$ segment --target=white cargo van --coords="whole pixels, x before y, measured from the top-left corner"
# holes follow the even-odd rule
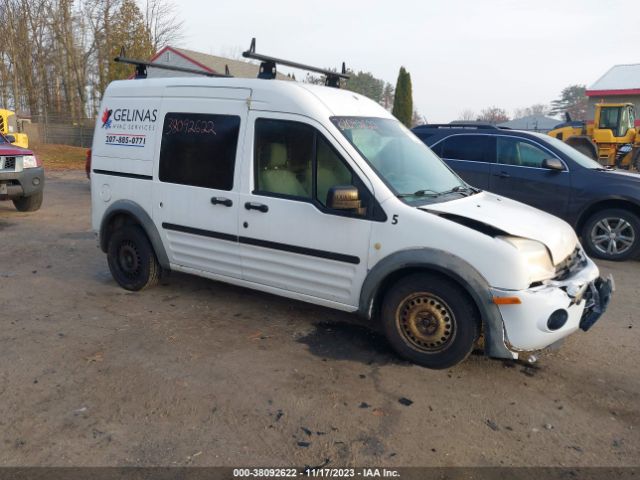
[[[402,356],[424,366],[444,369],[465,359],[482,334],[487,356],[510,358],[554,344],[580,328],[587,330],[605,310],[612,292],[612,279],[601,279],[596,265],[585,255],[572,228],[562,220],[522,204],[468,186],[404,126],[379,105],[356,93],[333,88],[279,80],[177,77],[112,82],[105,93],[94,137],[92,165],[92,222],[114,278],[124,289],[139,290],[155,283],[163,271],[181,271],[361,315],[382,325],[391,345]]]

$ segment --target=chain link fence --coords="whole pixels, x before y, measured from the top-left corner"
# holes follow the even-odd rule
[[[22,129],[29,137],[29,144],[57,144],[75,146],[87,148],[91,148],[93,137],[93,132],[95,125],[95,118],[86,118],[78,120],[72,120],[68,116],[50,115],[41,115],[32,117],[31,122],[23,122]]]

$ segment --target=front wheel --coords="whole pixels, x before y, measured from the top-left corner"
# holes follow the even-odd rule
[[[160,278],[161,269],[151,245],[145,233],[139,226],[131,225],[126,225],[114,232],[109,239],[107,253],[108,265],[113,277],[120,286],[130,291],[138,291],[155,284]]]
[[[635,257],[640,250],[640,219],[634,214],[624,209],[606,209],[595,213],[586,222],[582,232],[583,244],[588,253],[595,257],[607,260],[620,261]]]
[[[14,205],[17,210],[21,212],[28,212],[37,211],[41,207],[43,200],[43,192],[41,191],[39,192],[27,197],[20,197],[13,200]]]
[[[460,286],[444,277],[433,274],[415,274],[404,278],[394,285],[385,296],[381,312],[381,319],[387,339],[399,355],[415,363],[429,368],[438,369],[448,368],[461,362],[470,354],[479,335],[480,327],[479,315],[472,301]]]

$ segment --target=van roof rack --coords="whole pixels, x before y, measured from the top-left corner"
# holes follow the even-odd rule
[[[151,67],[160,69],[201,75],[209,77],[233,77],[230,73],[228,65],[225,65],[225,73],[221,74],[183,67],[174,66],[170,65],[142,60],[126,58],[125,50],[122,46],[119,56],[115,57],[114,60],[116,62],[135,65],[136,68],[135,79],[142,79],[147,78],[147,67]]]
[[[250,48],[246,51],[242,53],[243,57],[261,61],[260,69],[258,74],[258,78],[267,79],[275,79],[277,71],[275,66],[278,64],[318,73],[325,75],[325,85],[331,87],[340,88],[340,79],[348,79],[350,78],[346,71],[345,63],[343,61],[341,72],[332,71],[273,57],[256,53],[256,39],[252,37]]]

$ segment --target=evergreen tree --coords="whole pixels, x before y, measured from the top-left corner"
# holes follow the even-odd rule
[[[569,113],[573,120],[585,120],[587,115],[587,109],[588,101],[585,92],[586,90],[585,85],[579,85],[571,85],[563,89],[560,98],[551,102],[551,109],[550,113],[553,115]]]
[[[151,34],[144,22],[142,13],[134,0],[123,0],[117,13],[112,20],[112,30],[110,38],[108,39],[111,55],[111,59],[119,54],[122,47],[124,47],[126,56],[130,58],[143,59],[149,58],[154,54]],[[110,61],[109,66],[107,81],[109,81],[128,78],[131,74],[131,66],[125,64],[117,63]]]
[[[401,67],[399,73],[395,91],[394,103],[392,113],[399,121],[409,128],[412,126],[413,111],[412,88],[410,74],[406,71],[404,67]]]

